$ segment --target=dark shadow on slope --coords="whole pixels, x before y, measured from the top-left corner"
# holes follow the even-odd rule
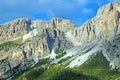
[[[51,36],[47,28],[46,30],[47,36],[47,40],[48,46],[50,50],[50,52],[51,52],[54,46],[54,43],[55,41]]]

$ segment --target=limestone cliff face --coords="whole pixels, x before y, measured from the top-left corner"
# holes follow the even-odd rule
[[[82,43],[86,43],[97,39],[98,40],[100,40],[102,37],[102,39],[106,39],[108,40],[114,37],[115,35],[120,34],[120,3],[116,2],[114,3],[110,3],[104,6],[99,9],[97,15],[93,18],[90,20],[89,20],[79,28],[75,28],[75,29],[71,31],[71,33],[75,38],[76,36],[76,39]]]
[[[22,36],[26,34],[31,30],[30,25],[31,25],[31,21],[28,19],[17,19],[19,20],[15,20],[11,22],[10,22],[0,25],[0,41],[1,41],[13,38],[20,36]]]
[[[76,40],[80,43],[81,43],[80,45],[89,43],[95,41],[93,40],[100,42],[103,46],[102,45],[103,51],[103,53],[108,60],[108,61],[112,62],[109,64],[114,68],[120,69],[120,56],[119,58],[120,52],[120,45],[119,47],[120,41],[119,43],[120,35],[119,37],[120,33],[120,3],[118,2],[114,2],[116,3],[110,3],[104,6],[99,9],[97,15],[93,18],[90,20],[89,20],[79,28],[73,28],[75,29],[71,31],[71,35],[73,35]]]
[[[68,41],[65,37],[65,31],[66,33],[68,29],[76,27],[75,26],[71,21],[67,20],[65,20],[57,18],[51,20],[50,22],[39,20],[32,21],[28,19],[23,19],[25,18],[16,20],[0,25],[1,31],[0,30],[1,35],[0,40],[1,43],[0,48],[0,61],[1,59],[0,66],[0,74],[1,78],[7,78],[15,74],[17,73],[15,72],[19,72],[26,69],[27,68],[33,65],[37,62],[39,58],[49,55],[51,53],[52,49],[56,48],[61,49],[68,49],[73,47],[74,46],[71,41]]]

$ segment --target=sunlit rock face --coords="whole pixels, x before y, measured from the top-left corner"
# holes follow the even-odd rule
[[[104,6],[99,9],[97,15],[93,18],[89,20],[84,24],[80,27],[82,28],[76,28],[70,32],[72,33],[70,34],[74,34],[72,35],[77,38],[81,43],[92,41],[96,39],[98,39],[98,40],[102,38],[103,39],[109,39],[115,36],[115,35],[120,33],[120,3],[116,2],[114,3],[110,3]]]
[[[65,33],[69,31],[69,29],[76,27],[76,26],[72,21],[60,19],[59,18],[55,18],[48,22],[46,21],[40,20],[30,21],[32,20],[21,18],[23,19],[20,19],[5,23],[5,24],[0,25],[1,30],[0,33],[1,34],[0,37],[1,46],[0,57],[1,62],[0,63],[0,74],[1,78],[6,78],[11,76],[14,74],[16,74],[16,71],[19,72],[26,69],[27,68],[35,64],[39,58],[49,55],[51,53],[52,49],[56,48],[61,49],[68,49],[73,47],[74,46],[71,41],[67,40],[65,36]]]
[[[93,18],[92,19],[87,21],[86,23],[81,26],[81,28],[73,28],[75,29],[71,31],[71,33],[77,40],[78,41],[82,44],[84,44],[98,40],[96,41],[100,42],[103,46],[102,46],[103,48],[103,53],[105,57],[106,55],[106,58],[112,63],[110,63],[113,68],[120,68],[120,59],[119,57],[120,53],[119,49],[120,51],[120,45],[119,47],[120,41],[119,43],[120,35],[119,37],[120,33],[120,3],[116,2],[114,3],[110,3],[104,6],[99,9],[97,15]]]
[[[4,24],[0,25],[0,43],[1,41],[0,48],[0,77],[1,79],[5,78],[9,78],[17,73],[22,71],[37,63],[39,59],[48,55],[51,54],[52,50],[56,48],[63,50],[67,50],[75,47],[79,45],[80,46],[84,45],[84,46],[89,43],[97,44],[98,45],[100,44],[101,49],[102,47],[102,52],[103,54],[110,63],[113,69],[117,68],[118,70],[120,67],[120,45],[119,47],[120,41],[120,35],[119,37],[120,31],[120,3],[118,2],[113,2],[115,3],[110,3],[104,6],[99,9],[97,15],[93,18],[89,20],[84,24],[80,27],[77,27],[72,21],[59,18],[54,18],[49,21],[40,20],[36,20],[32,21],[28,19],[24,18],[8,22]]]

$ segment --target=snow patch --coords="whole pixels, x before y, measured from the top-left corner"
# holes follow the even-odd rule
[[[71,56],[84,52],[84,51],[89,49],[92,48],[97,45],[97,42],[95,40],[93,43],[89,43],[81,46],[78,46],[74,47],[71,49],[66,50],[67,54],[66,55],[62,57],[62,59],[67,57],[70,56]]]
[[[82,64],[88,60],[91,56],[97,54],[95,53],[102,50],[103,49],[98,46],[97,46],[91,50],[85,54],[84,54],[80,56],[79,56],[70,63],[67,67],[73,68],[73,67],[82,65]]]
[[[51,54],[47,55],[49,56],[43,57],[45,58],[56,59],[56,55],[54,51],[54,49],[52,49]]]
[[[23,36],[23,43],[26,39],[36,36],[38,34],[37,29],[33,29],[35,30],[31,31],[27,34]]]
[[[72,68],[76,66],[80,66],[82,64],[86,61],[88,60],[88,58],[93,54],[89,53],[87,53],[77,58],[71,62],[68,66],[68,67]]]
[[[55,59],[56,57],[56,55],[53,48],[50,55],[51,60],[52,59]]]

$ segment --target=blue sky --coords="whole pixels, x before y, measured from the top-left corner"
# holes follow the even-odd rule
[[[0,24],[4,23],[5,22],[19,18],[28,18],[33,20],[37,19],[44,20],[50,20],[51,18],[58,17],[60,18],[69,19],[76,23],[76,24],[80,26],[81,25],[86,21],[91,18],[95,16],[97,12],[98,8],[110,2],[119,1],[120,1],[120,0],[0,0]]]

